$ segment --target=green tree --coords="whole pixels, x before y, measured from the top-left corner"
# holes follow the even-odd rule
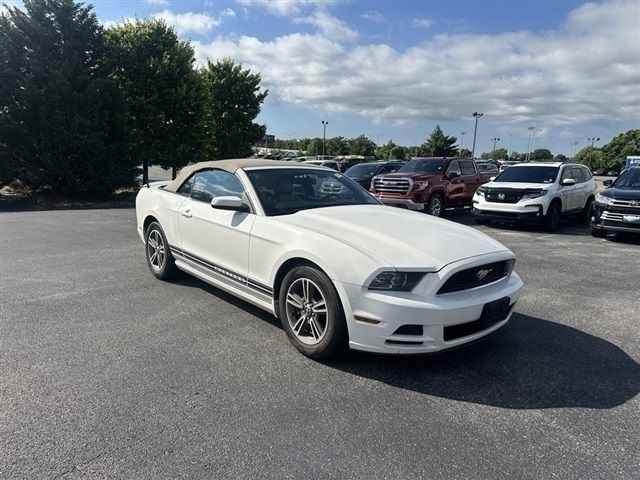
[[[374,142],[364,135],[361,135],[348,141],[349,147],[349,154],[352,155],[370,156],[374,156],[376,147],[376,145]]]
[[[530,157],[529,157],[531,161],[549,161],[553,159],[553,154],[547,149],[539,148],[537,149],[536,149],[532,152],[530,152]]]
[[[498,148],[498,149],[488,152],[482,153],[480,158],[486,160],[490,159],[499,160],[507,160],[508,158],[508,153],[506,149],[504,148]]]
[[[402,146],[396,145],[390,150],[390,154],[388,158],[393,159],[398,159],[402,160],[406,159],[407,155],[407,150],[406,148]]]
[[[573,161],[576,162],[581,163],[587,166],[591,169],[595,169],[608,166],[604,155],[602,149],[595,147],[589,145],[583,148],[574,156]]]
[[[344,155],[348,154],[348,144],[346,138],[341,136],[337,136],[339,137],[334,137],[330,139],[327,139],[326,144],[326,153],[332,155]]]
[[[10,7],[0,18],[0,44],[4,50],[0,63],[0,138],[3,170],[10,172],[2,175],[15,177],[28,187],[37,188],[48,187],[59,193],[82,196],[109,195],[118,187],[133,185],[136,164],[128,160],[123,148],[125,133],[125,108],[116,85],[109,77],[104,63],[102,29],[91,8],[68,0],[25,0],[25,11]]]
[[[462,148],[459,153],[459,157],[462,158],[471,158],[472,154],[471,150],[464,148]]]
[[[620,134],[615,137],[608,143],[602,147],[602,151],[605,164],[604,166],[620,169],[626,160],[626,156],[636,155],[640,155],[640,129],[633,129]]]
[[[315,139],[311,139],[307,145],[306,151],[308,156],[322,155],[322,139],[320,138],[313,138]]]
[[[424,154],[431,156],[439,156],[448,157],[457,155],[458,149],[456,145],[457,139],[455,136],[449,136],[445,135],[440,126],[436,125],[430,136],[422,146],[421,149]]]
[[[200,72],[205,92],[205,113],[204,117],[205,133],[205,153],[211,159],[219,159],[241,157],[249,155],[251,151],[251,145],[264,136],[266,132],[266,126],[255,124],[254,120],[260,112],[261,106],[268,94],[268,90],[261,90],[260,86],[261,76],[237,65],[231,59],[225,58],[216,63],[208,62],[206,67]]]
[[[128,154],[143,164],[143,181],[147,180],[148,166],[154,164],[173,169],[174,178],[176,169],[196,160],[202,148],[203,132],[200,119],[203,115],[203,98],[201,84],[194,68],[194,51],[189,43],[178,39],[176,32],[161,20],[147,19],[126,22],[106,30],[105,35],[109,62],[114,76],[118,81],[128,105]]]

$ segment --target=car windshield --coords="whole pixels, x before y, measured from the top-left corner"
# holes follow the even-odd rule
[[[432,174],[443,173],[446,167],[446,163],[444,160],[432,159],[415,159],[410,161],[397,171],[400,173],[412,173],[416,172],[421,173],[428,173]]]
[[[247,175],[251,181],[267,216],[271,216],[291,214],[303,210],[326,207],[367,204],[375,205],[380,203],[365,190],[353,181],[339,173],[321,170],[301,168],[276,168],[268,169],[247,170]]]
[[[355,165],[348,169],[345,173],[345,175],[351,178],[368,177],[374,175],[381,166],[374,164],[358,164],[360,165]]]
[[[617,178],[613,184],[613,186],[617,188],[634,189],[640,189],[640,168],[634,168],[624,172]]]
[[[497,182],[533,183],[554,183],[558,175],[559,167],[553,166],[513,166],[503,171],[494,181]]]

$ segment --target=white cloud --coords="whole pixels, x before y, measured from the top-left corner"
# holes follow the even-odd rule
[[[224,17],[229,17],[234,18],[236,17],[236,13],[233,9],[229,8],[227,8],[223,10],[219,14],[221,18]]]
[[[640,5],[632,2],[586,4],[573,11],[559,30],[538,34],[525,31],[492,34],[456,34],[440,35],[402,51],[396,50],[385,44],[375,44],[347,46],[321,28],[318,34],[291,34],[265,42],[253,37],[221,38],[209,43],[195,42],[196,54],[201,62],[209,56],[212,60],[227,56],[262,74],[263,86],[270,89],[270,100],[328,111],[355,113],[377,122],[412,123],[425,119],[450,120],[465,118],[473,111],[482,111],[489,118],[504,125],[544,125],[565,128],[581,124],[605,124],[615,121],[637,121],[640,116],[640,31],[637,26]]]
[[[419,17],[412,20],[412,27],[415,28],[422,28],[426,29],[430,28],[435,24],[435,20],[430,18]]]
[[[340,0],[237,0],[238,3],[244,6],[258,6],[264,9],[271,14],[279,16],[286,16],[299,15],[304,8],[313,7],[322,7],[337,3]]]
[[[324,36],[334,40],[340,41],[344,40],[351,41],[355,40],[358,36],[358,32],[352,29],[344,22],[334,17],[323,11],[317,11],[308,17],[295,19],[293,23],[303,23],[310,24],[316,27]]]
[[[167,9],[155,14],[152,17],[159,19],[163,19],[166,23],[175,27],[176,31],[180,34],[193,33],[200,34],[204,34],[209,32],[219,25],[221,21],[214,17],[205,13],[195,13],[191,12],[181,13],[175,13]]]
[[[360,17],[375,23],[383,23],[387,20],[386,19],[382,13],[378,11],[372,10],[370,10],[360,15]]]
[[[169,5],[169,1],[167,0],[145,0],[145,4],[146,3],[154,5]]]

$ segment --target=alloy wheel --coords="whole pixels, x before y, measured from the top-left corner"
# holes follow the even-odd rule
[[[286,295],[286,316],[293,333],[302,342],[307,345],[316,345],[323,339],[327,331],[328,319],[328,313],[326,300],[323,293],[316,283],[307,278],[298,278],[290,285]]]
[[[439,196],[435,196],[430,202],[431,206],[430,211],[431,209],[430,214],[434,216],[439,217],[441,213],[442,207],[442,202]]]
[[[165,259],[165,247],[162,235],[158,230],[154,229],[148,234],[147,249],[147,253],[150,265],[156,271],[160,271],[164,265]]]

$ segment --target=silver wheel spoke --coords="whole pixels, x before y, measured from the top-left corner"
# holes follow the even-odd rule
[[[297,336],[298,335],[299,335],[301,330],[304,325],[306,318],[303,314],[297,321],[295,325],[294,324],[293,329]]]
[[[150,258],[150,262],[155,265],[156,264],[155,261],[158,255],[158,254],[154,252]]]
[[[306,303],[311,301],[310,289],[311,291],[311,284],[309,280],[303,278],[302,283],[303,295],[303,299]]]
[[[303,301],[298,295],[290,293],[288,293],[287,298],[287,303],[288,303],[292,305],[298,309],[302,309],[304,308]]]
[[[320,339],[321,334],[318,327],[313,319],[310,319],[309,323],[310,327],[311,336],[316,340]]]
[[[326,303],[324,299],[322,299],[315,303],[312,308],[313,313],[319,314],[318,313],[322,314],[327,313],[327,308]]]
[[[153,248],[155,249],[157,247],[157,243],[154,239],[150,237],[149,240],[149,245]]]

